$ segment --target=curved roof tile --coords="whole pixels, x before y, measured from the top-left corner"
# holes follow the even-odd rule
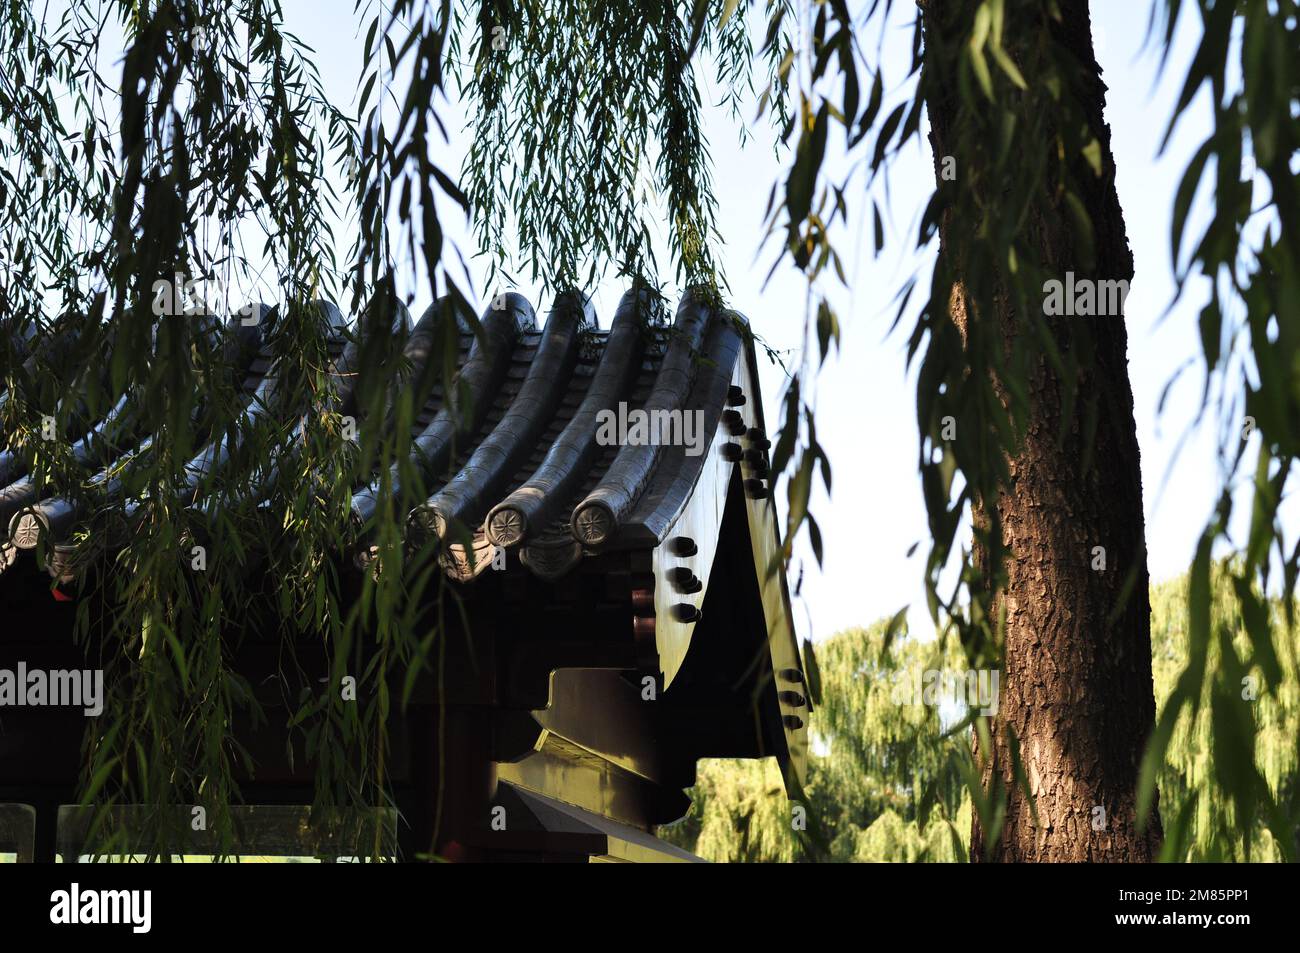
[[[493,508],[486,521],[486,533],[495,545],[509,547],[522,543],[556,516],[561,506],[574,497],[600,453],[597,437],[599,414],[627,399],[645,350],[647,325],[651,317],[654,300],[648,289],[635,289],[626,293],[621,301],[602,351],[600,362],[581,405],[528,480]]]
[[[509,293],[495,300],[484,313],[468,357],[457,378],[454,394],[444,400],[436,415],[414,441],[411,456],[425,481],[445,475],[457,446],[481,426],[508,372],[512,354],[523,331],[535,329],[536,321],[532,305],[521,295]],[[354,520],[362,526],[373,517],[385,488],[384,480],[377,479],[355,493],[353,499]],[[393,465],[388,478],[388,492],[395,493],[400,489],[400,465]]]
[[[447,525],[459,525],[465,531],[439,554],[444,570],[467,581],[487,567],[499,547],[516,549],[519,563],[541,578],[558,578],[574,568],[586,552],[612,548],[654,548],[664,541],[692,497],[720,426],[729,429],[728,393],[745,344],[740,317],[715,311],[691,294],[682,301],[672,328],[662,325],[662,305],[652,291],[640,287],[624,295],[608,331],[600,331],[589,303],[573,294],[558,298],[541,333],[530,302],[516,294],[501,295],[485,310],[475,333],[461,317],[453,326],[444,319],[458,304],[441,298],[412,327],[404,307],[394,317],[393,334],[403,336],[401,384],[426,397],[413,425],[411,459],[431,495],[407,517],[408,527],[430,529],[446,544]],[[191,463],[178,493],[206,512],[230,499],[209,489],[238,443],[240,427],[270,415],[289,424],[303,411],[279,406],[269,341],[276,314],[264,307],[250,323],[233,316],[226,328],[232,364],[241,369],[247,406]],[[59,548],[85,516],[73,495],[35,486],[20,474],[0,485],[0,566],[45,535]],[[120,401],[92,426],[73,451],[100,499],[121,500],[124,471],[152,446],[152,435],[134,433],[129,402]],[[635,412],[647,419],[656,413],[691,419],[692,447],[656,439],[610,443],[609,420]],[[365,527],[384,498],[399,491],[400,466],[352,491],[353,528],[340,527],[340,547]],[[367,361],[364,342],[340,340],[331,352],[340,408],[348,408]],[[459,361],[452,396],[442,393],[443,361]],[[359,566],[373,566],[373,551],[365,544],[353,553]],[[275,467],[253,491],[269,497]],[[330,307],[330,322],[341,329],[343,319]]]
[[[657,438],[624,443],[610,467],[598,484],[574,509],[571,522],[572,532],[577,540],[587,546],[600,547],[611,541],[647,483],[664,447]],[[645,422],[653,421],[657,414],[680,414],[696,368],[705,327],[709,318],[708,309],[693,295],[687,294],[679,307],[671,340],[651,393],[640,411]],[[621,417],[629,408],[622,404],[606,409],[606,413]]]
[[[500,495],[511,476],[528,457],[557,410],[577,363],[581,331],[595,323],[591,305],[576,294],[564,294],[555,302],[524,381],[506,413],[447,484],[411,514],[413,525],[444,540],[450,527],[470,525],[481,520],[495,497]]]

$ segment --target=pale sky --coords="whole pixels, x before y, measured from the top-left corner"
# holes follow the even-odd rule
[[[869,201],[858,178],[847,195],[855,225],[837,239],[852,289],[832,289],[843,327],[842,350],[829,360],[817,380],[817,427],[834,469],[834,496],[813,501],[825,542],[825,566],[820,571],[806,548],[796,552],[791,584],[803,569],[802,596],[795,608],[801,633],[820,640],[846,627],[865,625],[910,604],[909,621],[918,636],[932,631],[924,601],[923,575],[927,529],[917,470],[914,382],[905,375],[904,348],[915,306],[893,337],[887,337],[899,285],[918,268],[928,275],[929,259],[912,254],[919,212],[933,187],[933,165],[924,137],[897,159],[890,183],[891,205],[885,208],[887,243],[883,258],[873,260]],[[1196,410],[1203,380],[1195,365],[1173,389],[1160,418],[1156,410],[1162,389],[1179,366],[1201,354],[1196,318],[1205,301],[1205,287],[1194,287],[1163,322],[1159,321],[1174,293],[1168,248],[1171,207],[1182,171],[1210,127],[1205,94],[1188,111],[1165,156],[1157,160],[1158,147],[1200,29],[1193,10],[1185,10],[1177,45],[1164,78],[1155,90],[1156,51],[1142,52],[1150,3],[1093,0],[1094,36],[1109,91],[1106,116],[1112,130],[1120,194],[1137,271],[1127,301],[1130,363],[1142,460],[1150,570],[1155,582],[1184,572],[1217,496],[1219,481],[1214,416],[1174,454]],[[774,155],[771,130],[755,125],[749,145],[741,147],[729,113],[711,107],[703,125],[712,150],[723,247],[718,254],[730,283],[733,306],[745,314],[757,332],[779,349],[796,352],[802,342],[807,285],[786,262],[763,288],[773,251],[760,251],[763,212],[772,182],[785,179],[787,154]],[[350,0],[284,0],[287,28],[313,47],[326,88],[344,111],[355,111],[363,38]],[[459,169],[465,149],[465,114],[453,100],[439,111],[454,137],[435,159],[447,171]],[[887,80],[899,81],[910,58],[910,26],[899,20],[885,54]],[[771,431],[778,425],[783,375],[769,366],[764,379],[763,402]],[[597,312],[606,327],[624,287],[609,279],[594,293]],[[468,258],[475,248],[466,223],[450,213],[444,204],[443,228]],[[504,288],[482,288],[487,263],[471,260],[479,302]],[[534,288],[523,287],[541,315],[549,305]],[[1286,505],[1288,533],[1300,526],[1300,510]],[[422,286],[411,311],[416,314],[428,303]],[[897,4],[899,17],[914,15],[912,4]],[[710,86],[704,99],[717,103],[721,94]],[[841,157],[830,168],[846,169]]]

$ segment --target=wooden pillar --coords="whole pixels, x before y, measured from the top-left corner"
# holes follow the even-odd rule
[[[483,860],[480,847],[490,829],[490,806],[496,784],[496,767],[493,756],[490,708],[460,705],[445,706],[424,705],[412,707],[407,715],[410,733],[411,785],[407,796],[399,802],[404,821],[398,841],[403,861],[440,859],[454,861]]]

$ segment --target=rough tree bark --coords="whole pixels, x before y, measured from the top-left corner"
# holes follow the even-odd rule
[[[1006,610],[1004,660],[998,711],[991,724],[993,748],[982,760],[985,787],[997,776],[1008,793],[1005,827],[987,856],[1000,861],[1149,861],[1162,836],[1157,812],[1140,834],[1135,820],[1138,767],[1154,720],[1148,584],[1140,464],[1126,354],[1127,336],[1123,317],[1053,319],[1052,332],[1067,347],[1073,322],[1088,321],[1096,350],[1094,363],[1080,381],[1076,408],[1066,420],[1061,380],[1042,358],[1028,383],[1033,401],[1024,444],[1009,462],[1011,480],[995,501],[981,500],[973,519],[986,526],[987,505],[997,506],[1007,553],[1005,588],[993,594],[993,619]],[[1050,31],[1055,42],[1072,52],[1088,72],[1082,111],[1101,145],[1103,174],[1080,191],[1095,232],[1095,269],[1084,268],[1071,235],[1038,219],[1031,225],[1044,267],[1061,279],[1067,271],[1096,278],[1132,280],[1133,264],[1116,189],[1109,129],[1102,118],[1106,90],[1093,54],[1088,6],[1084,0],[1061,0],[1062,22],[1052,24],[1044,17],[1007,18],[1005,46],[1030,48],[1044,39],[1032,31]],[[927,104],[938,178],[942,156],[955,155],[958,170],[966,160],[949,136],[957,107],[956,90],[931,87]],[[927,52],[937,30],[952,29],[955,0],[929,0],[922,4]],[[1006,728],[1014,732],[1039,820],[1015,780]],[[1084,465],[1085,408],[1091,396],[1099,401],[1092,467]],[[960,263],[952,262],[957,281],[952,298],[954,319],[965,334],[966,318]],[[972,830],[971,860],[985,860],[988,845],[977,815]],[[1008,304],[976,320],[1000,320],[1003,335],[1016,334]],[[979,223],[946,221],[941,226],[941,255],[945,254],[955,228],[975,228]],[[1107,570],[1091,568],[1096,546],[1105,547]],[[1111,619],[1131,574],[1134,585],[1122,611]]]

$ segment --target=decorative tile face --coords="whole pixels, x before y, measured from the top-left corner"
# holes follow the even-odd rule
[[[38,518],[33,513],[24,513],[17,521],[13,531],[12,540],[13,545],[20,549],[34,549],[37,545],[43,528]]]
[[[512,508],[504,508],[496,511],[490,519],[489,534],[498,545],[511,546],[521,541],[523,537],[525,523],[523,515],[520,511]]]
[[[594,546],[599,545],[607,540],[613,528],[613,523],[607,510],[596,506],[589,506],[580,511],[574,521],[575,532],[578,538],[585,544]]]

